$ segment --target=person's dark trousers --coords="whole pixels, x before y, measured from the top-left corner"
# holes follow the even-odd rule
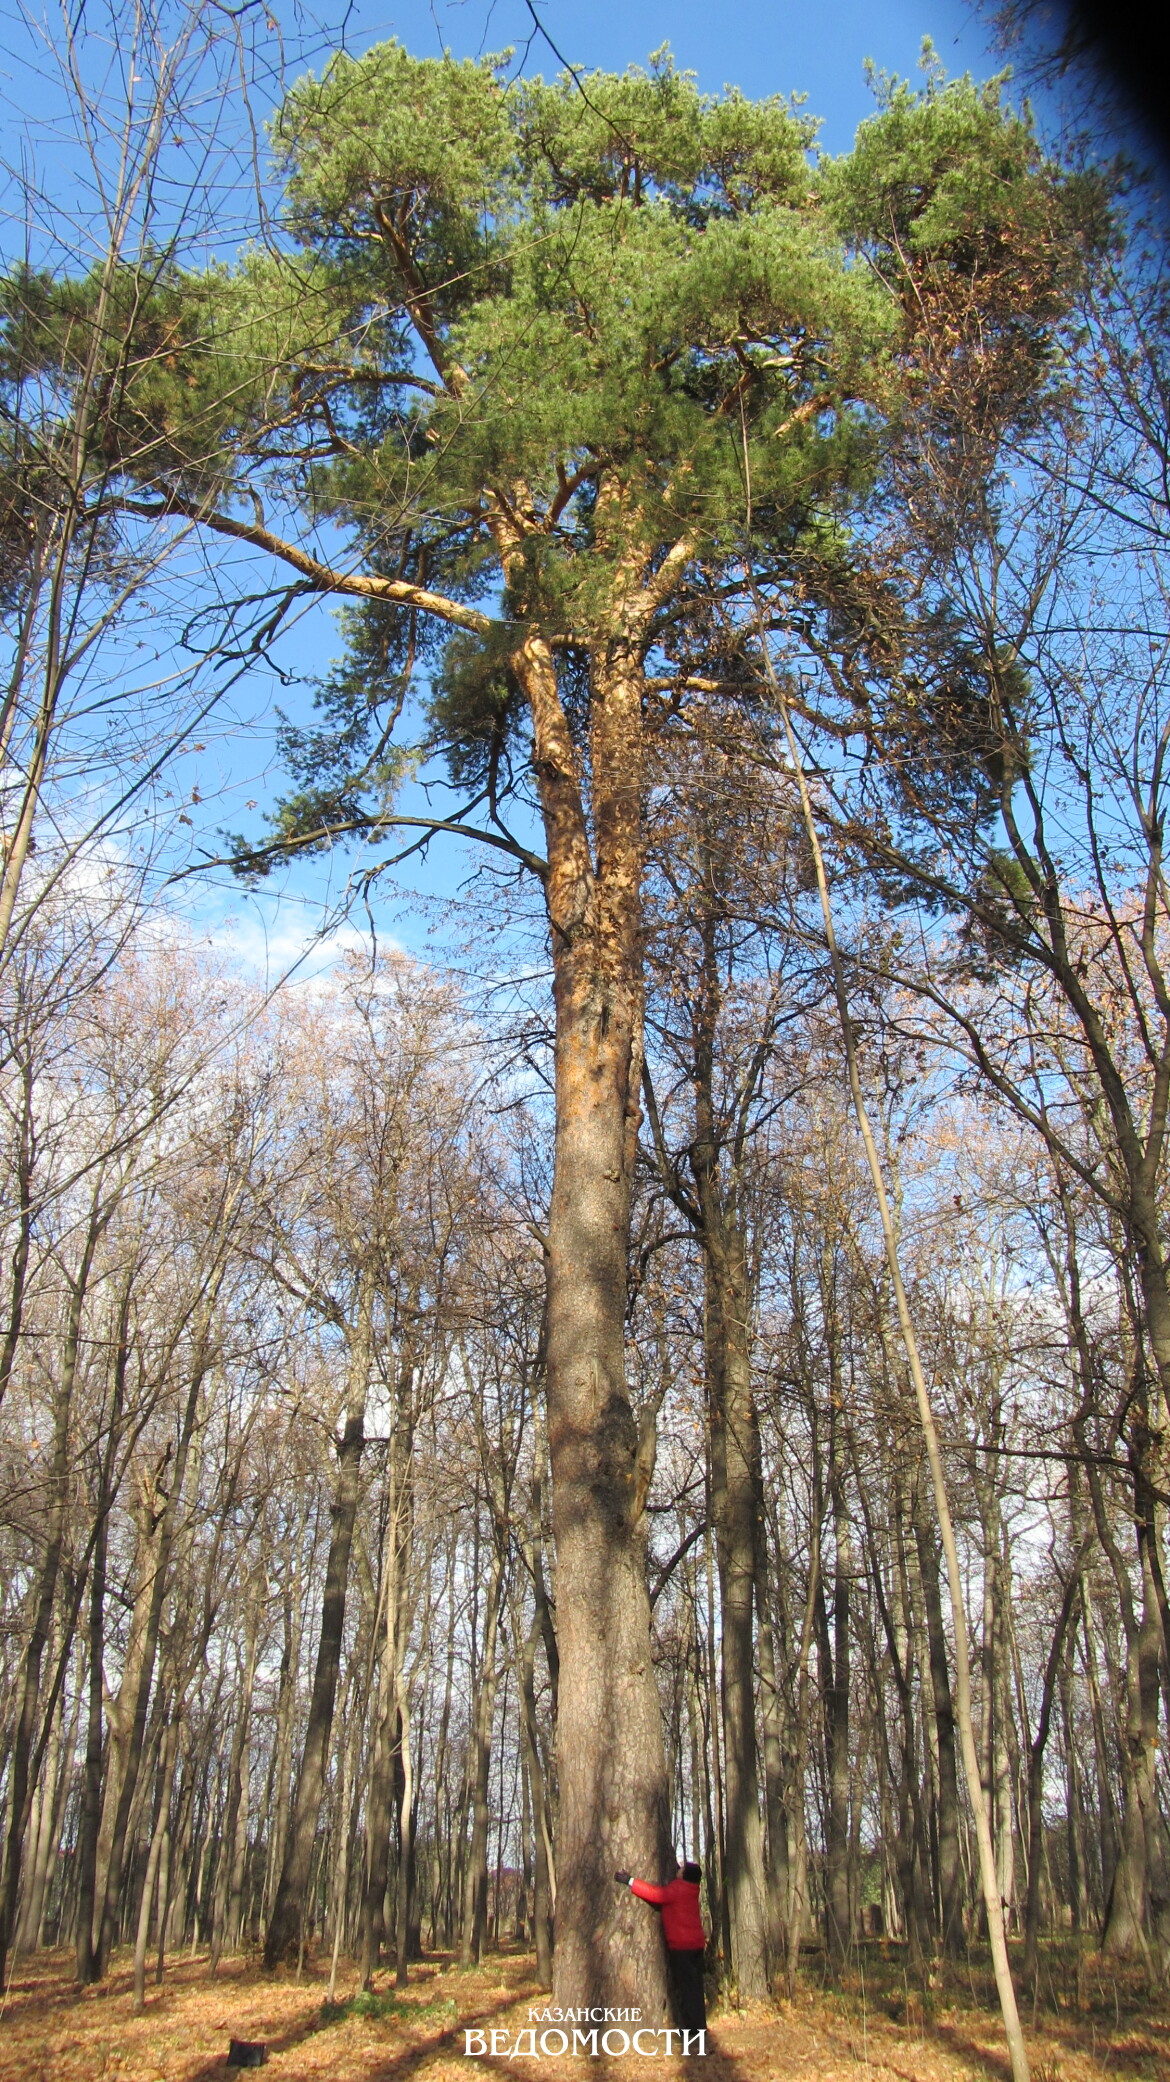
[[[679,1950],[667,1948],[667,1957],[670,1992],[676,2027],[690,2031],[706,2029],[706,2016],[703,1970],[705,1953],[701,1950]]]

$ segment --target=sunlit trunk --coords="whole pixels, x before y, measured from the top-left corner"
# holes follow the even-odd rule
[[[658,1921],[612,1880],[619,1866],[658,1877],[669,1856],[669,1818],[662,1720],[651,1658],[644,1513],[648,1460],[626,1384],[624,1337],[631,1194],[642,1067],[641,887],[642,679],[638,658],[615,645],[596,665],[592,709],[593,853],[590,846],[575,758],[548,650],[534,638],[512,660],[533,712],[535,770],[544,814],[549,871],[546,887],[554,974],[556,1123],[554,1177],[548,1229],[547,1403],[554,1531],[559,1668],[557,1746],[559,1794],[554,1992],[561,2006],[636,2005],[650,2024],[665,2017],[665,1965]]]

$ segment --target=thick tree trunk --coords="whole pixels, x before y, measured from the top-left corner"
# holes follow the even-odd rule
[[[1160,1828],[1156,1791],[1160,1674],[1163,1640],[1161,1613],[1149,1550],[1149,1513],[1144,1504],[1145,1484],[1139,1480],[1134,1491],[1142,1597],[1140,1618],[1134,1600],[1129,1572],[1115,1536],[1112,1518],[1103,1492],[1099,1466],[1086,1450],[1083,1415],[1074,1428],[1082,1452],[1096,1535],[1113,1575],[1125,1640],[1124,1715],[1121,1733],[1122,1819],[1111,1880],[1107,1886],[1102,1950],[1121,1956],[1146,1950],[1151,1849],[1158,1858]],[[1103,1786],[1108,1786],[1108,1765],[1097,1683],[1092,1599],[1088,1572],[1083,1570],[1081,1602],[1087,1649],[1086,1663]],[[1074,1253],[1069,1249],[1073,1275],[1070,1317],[1077,1345],[1088,1349],[1088,1334],[1081,1314]],[[1107,1802],[1103,1801],[1102,1851],[1105,1856]]]
[[[556,1146],[548,1235],[547,1403],[557,1567],[559,1817],[554,1992],[560,2006],[637,2006],[649,2025],[666,2016],[665,1963],[658,1921],[612,1880],[618,1866],[658,1876],[669,1857],[669,1820],[663,1727],[650,1651],[650,1611],[645,1569],[645,1451],[626,1385],[624,1331],[631,1194],[641,1078],[642,669],[637,645],[614,644],[595,659],[591,728],[594,867],[575,757],[548,648],[534,636],[512,658],[533,716],[535,770],[542,800],[549,865],[546,888],[554,967]]]
[[[322,1606],[322,1624],[306,1731],[292,1814],[278,1886],[266,1934],[263,1962],[269,1970],[298,1955],[320,1809],[324,1791],[340,1663],[352,1541],[357,1508],[363,1446],[368,1357],[364,1339],[359,1337],[360,1350],[351,1356],[351,1390],[340,1447]]]
[[[1107,1954],[1124,1955],[1146,1951],[1151,1883],[1158,1871],[1162,1826],[1157,1799],[1157,1764],[1159,1709],[1159,1664],[1162,1648],[1161,1619],[1143,1525],[1139,1522],[1139,1556],[1142,1568],[1142,1610],[1136,1626],[1131,1615],[1126,1626],[1127,1641],[1125,1707],[1122,1747],[1123,1812],[1120,1844],[1101,1947]]]

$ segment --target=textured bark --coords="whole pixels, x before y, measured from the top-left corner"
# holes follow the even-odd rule
[[[1159,1663],[1162,1645],[1161,1619],[1145,1540],[1139,1524],[1139,1545],[1142,1568],[1142,1608],[1139,1620],[1131,1611],[1125,1622],[1127,1641],[1124,1730],[1121,1748],[1123,1807],[1120,1843],[1101,1945],[1104,1952],[1119,1956],[1146,1952],[1151,1885],[1158,1871],[1162,1827],[1157,1798],[1157,1766],[1159,1703]]]
[[[631,1195],[642,1063],[641,899],[642,669],[637,643],[614,642],[594,659],[591,729],[594,863],[573,750],[548,649],[534,636],[512,658],[529,700],[549,866],[546,889],[554,968],[556,1145],[548,1234],[547,1403],[557,1581],[559,1815],[554,1993],[562,2006],[635,2005],[649,2025],[666,2017],[665,1961],[658,1924],[611,1878],[616,1867],[658,1874],[669,1855],[669,1814],[661,1714],[651,1659],[644,1509],[649,1460],[625,1383],[624,1327]]]
[[[1161,1612],[1149,1549],[1151,1518],[1138,1461],[1134,1511],[1141,1573],[1141,1609],[1135,1604],[1129,1571],[1119,1547],[1094,1456],[1085,1452],[1084,1465],[1096,1535],[1113,1575],[1125,1641],[1124,1714],[1121,1745],[1122,1819],[1114,1841],[1115,1861],[1107,1888],[1102,1950],[1122,1956],[1145,1951],[1151,1866],[1159,1857],[1160,1823],[1155,1792],[1159,1709],[1159,1670],[1163,1647]],[[1096,1730],[1099,1716],[1092,1599],[1087,1571],[1082,1573],[1082,1604],[1086,1637],[1087,1665],[1103,1787],[1109,1785],[1103,1726]],[[1070,1246],[1070,1261],[1074,1275],[1070,1296],[1070,1317],[1076,1343],[1088,1352],[1088,1336],[1081,1313],[1074,1257]],[[1085,1450],[1084,1415],[1073,1425],[1080,1447]],[[1102,1846],[1104,1863],[1106,1832],[1103,1827]]]

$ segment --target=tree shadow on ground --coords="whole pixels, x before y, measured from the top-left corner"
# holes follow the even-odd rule
[[[516,1994],[510,1990],[493,2003],[482,2006],[471,2017],[404,2048],[392,2056],[384,2066],[370,2071],[369,2082],[382,2082],[382,2077],[407,2077],[432,2060],[461,2055],[461,2040],[464,2029],[475,2030],[515,2006]],[[335,2028],[334,2024],[323,2020],[319,2009],[312,2010],[293,2025],[266,2035],[264,2023],[253,2018],[248,2022],[247,2037],[263,2041],[271,2058]],[[209,2082],[235,2071],[227,2068],[225,2043],[224,2051],[212,2056],[190,2075],[187,2082]],[[492,2069],[499,2070],[503,2062],[491,2062]],[[233,2034],[224,2029],[225,2042]],[[530,2068],[527,2082],[533,2082]]]

